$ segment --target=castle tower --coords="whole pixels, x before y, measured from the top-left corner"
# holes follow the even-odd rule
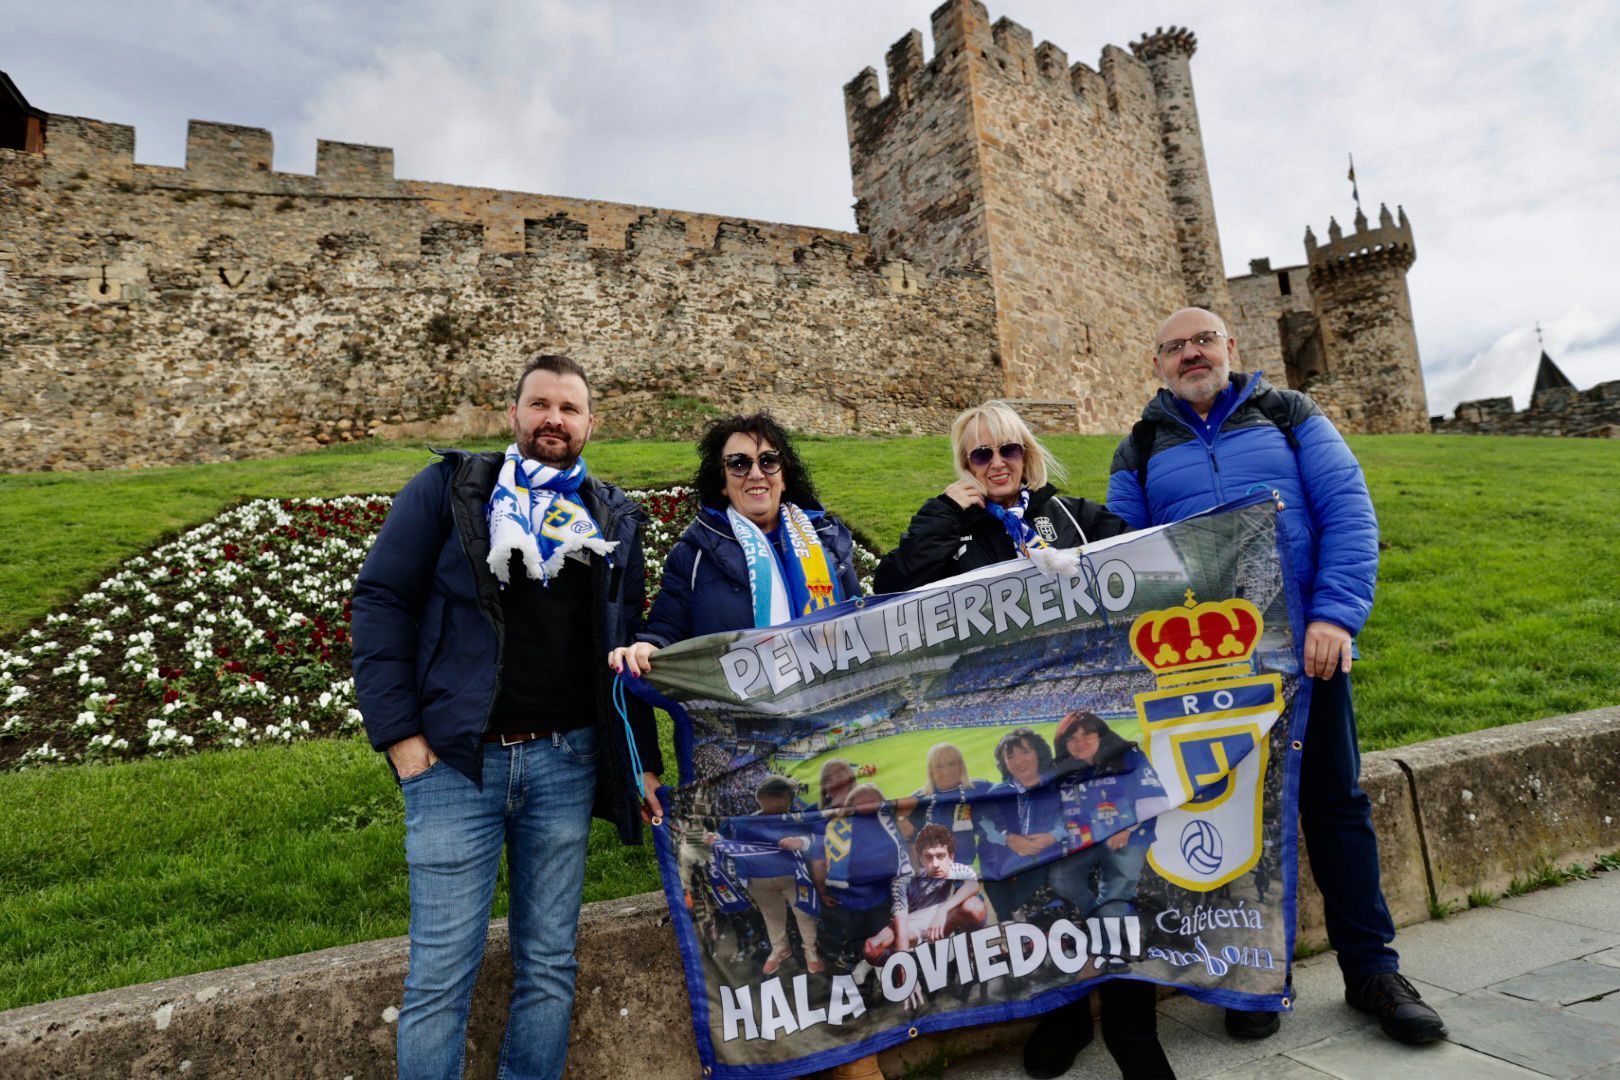
[[[1186,29],[1172,26],[1167,30],[1161,27],[1130,45],[1135,55],[1150,67],[1157,99],[1172,204],[1175,210],[1178,245],[1190,303],[1229,317],[1231,304],[1216,222],[1213,198],[1191,78],[1190,60],[1197,48],[1196,36]]]
[[[1104,49],[1097,67],[1070,63],[1064,51],[1004,17],[993,23],[979,0],[948,0],[932,14],[933,58],[925,58],[922,34],[909,32],[888,52],[888,93],[881,93],[877,72],[868,67],[844,87],[857,221],[878,255],[904,258],[931,272],[969,265],[989,273],[996,297],[998,350],[1007,396],[1022,400],[1053,428],[1103,433],[1127,430],[1155,387],[1147,344],[1160,319],[1194,300],[1223,308],[1226,293],[1187,72],[1190,46],[1165,42],[1168,89],[1162,94],[1148,63],[1113,45]],[[1203,192],[1198,207],[1182,211],[1167,161],[1167,131],[1173,130],[1182,187]],[[1183,231],[1188,245],[1210,241],[1194,275],[1184,272]],[[1162,112],[1171,100],[1179,113],[1169,128]]]
[[[1366,215],[1357,208],[1354,232],[1346,236],[1336,220],[1330,220],[1328,244],[1321,245],[1308,227],[1305,238],[1310,290],[1320,331],[1323,371],[1303,386],[1342,430],[1366,433],[1428,432],[1430,424],[1405,272],[1416,259],[1411,225],[1401,207],[1397,218],[1381,206],[1378,228],[1370,228]]]

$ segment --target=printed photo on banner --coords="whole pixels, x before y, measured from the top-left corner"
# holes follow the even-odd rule
[[[662,875],[682,950],[701,1058],[715,1076],[791,1076],[859,1057],[926,1032],[1037,1014],[1107,978],[1169,983],[1214,1004],[1282,1009],[1292,948],[1298,696],[1297,619],[1278,557],[1275,504],[1260,498],[1202,517],[1086,547],[1077,574],[1053,576],[1026,562],[992,567],[909,593],[838,606],[788,625],[704,637],[663,649],[653,675],[638,689],[676,716],[682,772],[656,836]]]

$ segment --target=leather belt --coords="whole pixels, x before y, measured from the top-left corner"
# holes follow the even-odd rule
[[[481,741],[485,744],[498,744],[507,747],[538,739],[548,738],[555,733],[548,731],[536,731],[532,732],[508,733],[489,733],[484,735]]]

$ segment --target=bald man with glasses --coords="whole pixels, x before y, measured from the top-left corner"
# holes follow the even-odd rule
[[[1150,350],[1154,372],[1164,385],[1113,457],[1107,505],[1135,529],[1176,521],[1257,490],[1277,490],[1283,498],[1281,521],[1307,624],[1302,650],[1303,672],[1314,681],[1301,769],[1300,811],[1313,874],[1323,896],[1328,937],[1338,955],[1349,1005],[1377,1017],[1385,1033],[1404,1043],[1429,1043],[1447,1034],[1443,1021],[1399,972],[1393,923],[1383,896],[1369,800],[1359,786],[1360,759],[1350,682],[1355,637],[1371,612],[1378,561],[1378,524],[1359,464],[1334,426],[1304,393],[1272,387],[1260,373],[1233,373],[1238,344],[1218,315],[1199,307],[1177,310],[1160,327]],[[1266,1038],[1279,1030],[1278,1014],[1228,1010],[1225,1027],[1236,1038]]]

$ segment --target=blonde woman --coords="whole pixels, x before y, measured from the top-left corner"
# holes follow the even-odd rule
[[[1126,523],[1101,504],[1073,496],[1059,495],[1055,483],[1065,479],[1065,471],[1042,445],[1011,404],[994,399],[960,414],[952,425],[952,452],[958,479],[919,509],[897,546],[880,562],[874,585],[879,594],[904,591],[965,572],[1044,550],[1065,549],[1129,531]]]
[[[976,825],[976,817],[985,809],[982,801],[992,786],[987,780],[971,778],[960,749],[952,743],[937,743],[930,748],[926,756],[927,781],[909,800],[900,800],[905,816],[900,819],[900,827],[909,839],[931,824],[941,825],[952,833],[954,844],[954,861],[972,867],[977,855],[980,832]]]

